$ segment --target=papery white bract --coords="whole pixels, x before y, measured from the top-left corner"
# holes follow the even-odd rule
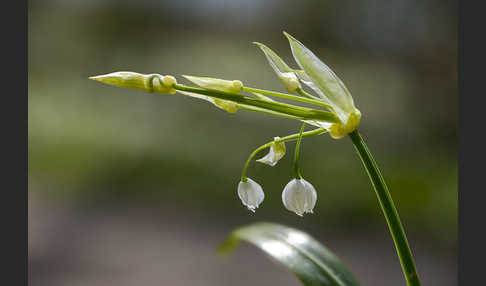
[[[246,182],[240,181],[238,185],[238,195],[243,204],[251,211],[255,213],[255,209],[261,204],[264,199],[264,193],[262,187],[257,183],[248,177]]]
[[[285,187],[282,193],[282,200],[285,207],[290,211],[294,212],[298,215],[302,217],[304,213],[312,213],[316,203],[317,198],[317,194],[315,188],[309,182],[302,178],[300,179],[294,179],[289,182]]]
[[[256,160],[258,162],[266,164],[270,166],[275,166],[281,158],[285,156],[286,150],[285,143],[283,142],[279,142],[277,141],[281,138],[279,137],[274,137],[275,142],[271,145],[269,153],[260,159]]]
[[[344,84],[330,68],[325,64],[311,51],[300,42],[287,33],[283,32],[289,41],[294,58],[303,71],[295,71],[295,73],[300,79],[317,93],[322,99],[326,103],[332,106],[333,110],[338,116],[341,122],[333,124],[329,131],[331,136],[336,139],[343,137],[356,129],[360,122],[361,114],[359,110],[354,106],[354,102],[350,93]]]

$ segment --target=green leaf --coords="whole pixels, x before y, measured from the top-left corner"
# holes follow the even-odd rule
[[[288,227],[282,225],[271,223],[257,223],[235,229],[232,233],[219,247],[219,252],[228,252],[235,248],[242,239],[260,248],[272,257],[295,273],[296,276],[302,281],[304,285],[321,286],[350,286],[359,284],[352,274],[334,254],[316,240],[304,232]]]

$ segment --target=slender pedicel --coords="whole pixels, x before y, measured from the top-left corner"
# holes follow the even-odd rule
[[[269,142],[259,147],[252,152],[247,161],[246,161],[242,171],[241,180],[245,181],[247,177],[246,178],[247,169],[254,156],[264,149],[269,147],[276,142],[285,142],[289,141],[296,140],[298,139],[300,134],[298,133],[294,134],[280,138],[280,139]],[[317,135],[319,135],[327,132],[327,130],[323,128],[318,128],[313,130],[305,132],[302,133],[302,138]]]

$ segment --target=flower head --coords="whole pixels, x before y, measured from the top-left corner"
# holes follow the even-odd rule
[[[274,143],[270,146],[270,150],[269,153],[260,159],[256,160],[258,162],[266,164],[270,166],[275,166],[280,159],[285,155],[286,151],[285,143],[283,142],[279,142],[280,137],[275,137],[274,139]]]
[[[317,194],[315,188],[309,182],[302,178],[291,180],[285,187],[282,193],[282,200],[285,207],[290,211],[294,212],[298,215],[302,217],[304,213],[312,213],[317,199]]]
[[[244,206],[246,206],[250,211],[255,212],[255,209],[261,204],[264,199],[264,193],[261,186],[250,178],[246,178],[246,181],[240,181],[238,185],[238,195],[242,202]]]

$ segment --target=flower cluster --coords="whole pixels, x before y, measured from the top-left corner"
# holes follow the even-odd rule
[[[317,197],[315,188],[301,176],[298,166],[298,158],[300,142],[305,137],[327,133],[334,139],[339,139],[352,132],[358,127],[361,117],[360,111],[355,107],[352,96],[343,83],[332,70],[300,42],[288,34],[283,32],[289,41],[292,53],[300,69],[291,68],[272,50],[263,44],[255,43],[263,52],[270,65],[280,80],[284,85],[288,93],[283,93],[254,88],[245,85],[239,80],[230,80],[218,79],[207,77],[183,76],[197,86],[190,86],[179,84],[173,76],[156,74],[143,74],[132,72],[116,72],[89,78],[110,85],[142,90],[152,93],[173,94],[178,93],[210,102],[218,108],[230,113],[235,113],[239,110],[244,110],[263,113],[275,116],[293,119],[303,122],[300,133],[282,137],[275,137],[273,141],[259,147],[250,156],[243,169],[241,180],[238,186],[238,195],[243,203],[249,210],[254,211],[263,202],[264,194],[261,186],[246,176],[248,166],[254,156],[263,149],[270,148],[269,154],[256,161],[273,167],[286,153],[285,142],[298,139],[294,158],[295,176],[285,187],[282,193],[282,200],[285,207],[301,216],[305,213],[312,213]],[[276,101],[270,97],[275,97],[289,99],[293,102],[300,102],[311,104],[312,108]],[[313,130],[304,132],[305,123],[317,127]],[[316,93],[313,95],[305,91],[302,86],[306,86]]]
[[[313,213],[313,209],[316,203],[317,197],[317,193],[314,187],[302,177],[298,162],[300,152],[300,144],[304,133],[303,133],[306,123],[303,123],[300,133],[298,135],[298,141],[295,148],[294,165],[294,172],[295,178],[290,181],[285,187],[282,193],[282,201],[285,207],[290,211],[294,212],[301,217],[305,213]],[[262,202],[264,198],[264,193],[261,186],[251,179],[246,177],[246,169],[251,158],[262,148],[259,148],[251,155],[244,168],[241,180],[238,186],[238,194],[244,206],[254,212]],[[256,161],[273,166],[285,155],[285,145],[282,138],[275,137],[274,142],[271,142],[270,151],[265,157]]]

